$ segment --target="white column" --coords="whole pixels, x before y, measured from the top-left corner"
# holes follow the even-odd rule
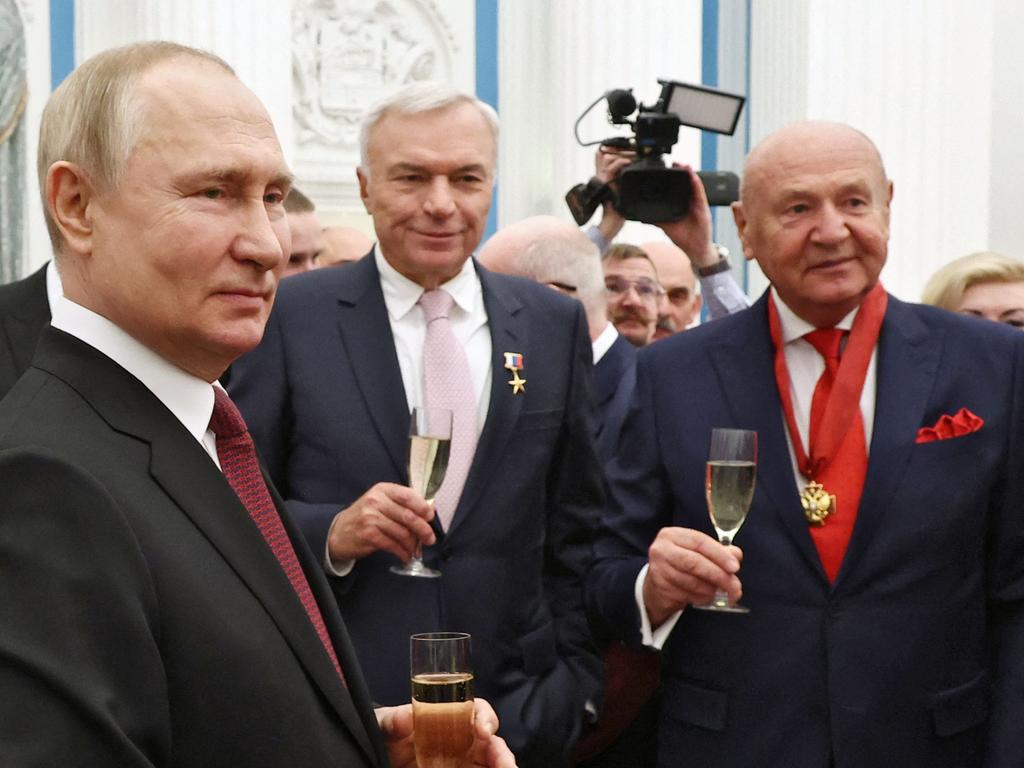
[[[573,135],[573,124],[585,107],[609,89],[632,87],[639,102],[650,103],[659,95],[658,77],[699,84],[701,73],[701,3],[697,0],[624,4],[616,0],[519,0],[501,3],[499,91],[502,133],[499,173],[500,194],[499,227],[538,213],[570,218],[563,196],[571,186],[593,176],[595,147],[579,147]],[[700,164],[700,134],[684,127],[669,160]],[[618,133],[606,122],[606,105],[599,104],[580,127],[582,139],[598,140]],[[644,225],[629,223],[621,239],[636,242],[661,234]]]
[[[869,0],[855,4],[834,0],[764,0],[753,5],[751,109],[753,142],[789,121],[806,118],[837,120],[857,126],[877,142],[895,185],[889,259],[882,278],[888,289],[902,298],[916,301],[928,276],[943,263],[971,251],[988,247],[996,228],[1024,254],[1020,219],[999,206],[1017,185],[1020,131],[1020,116],[1024,111],[1024,88],[1020,88],[1020,63],[1010,60],[1024,28],[1021,11],[1009,2],[1002,3],[997,26],[991,0],[969,4],[953,0]],[[1008,87],[997,90],[999,101],[993,104],[993,50],[1002,56],[1001,75]],[[752,280],[752,293],[765,284]],[[993,126],[994,113],[1001,121]]]
[[[271,115],[286,155],[290,155],[292,145],[291,92],[290,4],[271,0],[137,0],[127,3],[120,0],[76,0],[76,59],[80,62],[105,49],[144,40],[167,40],[211,51],[222,57],[234,68],[240,79],[260,97]]]

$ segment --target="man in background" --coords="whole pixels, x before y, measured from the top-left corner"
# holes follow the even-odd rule
[[[664,290],[658,309],[658,317],[653,339],[655,341],[665,338],[688,328],[696,322],[700,315],[701,297],[697,290],[695,275],[689,257],[680,249],[672,243],[663,241],[651,241],[638,246],[648,255],[656,270],[660,284]]]
[[[636,347],[644,346],[653,340],[658,316],[658,311],[663,293],[654,264],[643,250],[634,245],[617,244],[610,247],[601,259],[608,302],[608,315],[619,334]]]
[[[243,420],[216,380],[234,358],[258,344],[290,245],[283,204],[292,180],[266,110],[222,59],[172,43],[149,42],[107,51],[80,65],[52,95],[42,115],[38,164],[46,218],[64,286],[29,369],[0,404],[0,670],[0,742],[4,765],[189,766],[412,766],[410,706],[374,711],[348,637],[321,571],[263,476]],[[515,761],[496,737],[494,713],[483,704],[471,756],[476,765],[511,767]]]
[[[367,255],[373,246],[373,240],[361,231],[352,227],[340,226],[328,226],[323,229],[323,237],[326,247],[320,259],[321,266],[332,266],[357,261]]]
[[[892,187],[873,142],[847,125],[810,122],[793,124],[769,136],[750,153],[734,215],[746,257],[757,260],[772,286],[751,309],[650,346],[638,355],[636,391],[618,454],[607,468],[613,499],[596,543],[597,560],[588,580],[588,599],[606,629],[632,644],[661,648],[663,661],[657,765],[676,766],[682,754],[694,764],[739,768],[768,765],[874,768],[884,764],[956,768],[1000,768],[1019,765],[1024,746],[1024,568],[1024,431],[1024,336],[1014,331],[897,300],[877,280],[887,257]],[[756,430],[758,447],[753,503],[734,546],[719,543],[709,520],[706,491],[709,436],[716,427]],[[720,590],[750,610],[746,617],[697,611]]]
[[[291,252],[283,276],[287,277],[319,268],[321,264],[321,259],[327,248],[323,234],[323,230],[313,202],[297,188],[293,188],[284,202],[291,236]]]
[[[323,563],[367,674],[371,695],[384,704],[408,697],[408,636],[418,631],[455,630],[473,634],[476,692],[492,699],[504,725],[503,733],[523,767],[565,766],[586,717],[586,704],[599,695],[600,667],[582,607],[582,579],[590,560],[592,529],[602,505],[601,475],[592,444],[588,387],[591,349],[581,305],[530,281],[491,273],[471,260],[486,223],[495,177],[498,120],[491,107],[442,85],[422,83],[401,90],[369,112],[363,124],[358,175],[364,205],[373,218],[379,247],[354,265],[285,281],[262,344],[233,368],[232,388],[274,478]],[[410,409],[427,405],[454,412],[448,471],[433,505],[408,486],[407,462]],[[442,575],[432,579],[396,575],[391,568],[409,560],[422,544],[424,563]]]

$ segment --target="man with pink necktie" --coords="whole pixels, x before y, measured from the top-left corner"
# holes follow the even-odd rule
[[[273,477],[328,573],[375,699],[382,704],[408,699],[408,635],[446,629],[472,633],[477,693],[491,700],[502,721],[502,734],[525,768],[565,766],[591,703],[598,699],[600,667],[583,611],[582,580],[591,558],[591,532],[602,503],[601,478],[591,439],[588,385],[591,354],[585,314],[580,304],[532,281],[491,273],[470,258],[483,233],[495,178],[497,120],[493,110],[473,98],[439,85],[421,83],[398,92],[369,113],[363,125],[358,175],[364,206],[373,217],[379,246],[348,268],[294,277],[283,284],[262,345],[233,366],[231,388]],[[438,405],[453,411],[452,457],[434,509],[406,485],[409,417],[412,407]],[[392,573],[391,567],[409,559],[421,543],[426,565],[441,572],[440,579],[411,578]]]

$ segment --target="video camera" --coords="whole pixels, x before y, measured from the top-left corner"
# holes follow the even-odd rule
[[[635,159],[620,172],[616,180],[618,193],[595,177],[587,183],[574,186],[566,195],[566,201],[577,223],[581,225],[589,220],[598,206],[609,200],[626,219],[654,224],[679,220],[688,214],[692,201],[692,192],[688,175],[684,170],[667,167],[662,158],[678,140],[679,126],[684,125],[727,135],[734,134],[745,97],[703,86],[691,85],[669,80],[658,80],[662,88],[658,100],[651,106],[641,105],[635,120],[629,118],[639,107],[630,89],[619,89],[608,91],[588,107],[576,121],[576,139],[583,146],[598,145],[635,153]],[[602,99],[607,100],[609,121],[613,124],[631,126],[635,134],[630,137],[617,137],[586,143],[579,139],[579,123]],[[727,204],[737,199],[739,179],[734,174],[723,172],[699,172],[712,205]]]

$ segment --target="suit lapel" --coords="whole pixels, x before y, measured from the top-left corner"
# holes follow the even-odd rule
[[[521,303],[514,293],[485,270],[476,265],[481,282],[492,343],[492,365],[490,398],[487,416],[461,498],[447,534],[458,526],[487,484],[488,478],[499,469],[500,459],[519,415],[524,398],[509,396],[508,373],[503,367],[503,351],[523,353],[525,370],[530,360],[529,341],[525,319],[520,315]]]
[[[399,477],[407,475],[407,440],[409,421],[409,410],[394,343],[381,343],[381,339],[392,340],[393,336],[372,251],[369,256],[345,268],[355,278],[344,283],[339,293],[339,330],[346,353],[368,412],[375,425],[380,439],[387,449]]]
[[[113,429],[133,436],[151,445],[150,473],[156,483],[206,537],[263,606],[307,672],[371,759],[375,756],[365,728],[281,566],[239,500],[205,451],[151,392],[134,377],[90,347],[56,330],[44,335],[49,351],[53,340],[68,364],[55,364],[51,370],[81,393]],[[290,528],[293,542],[302,542]]]
[[[857,519],[843,564],[837,578],[838,585],[848,570],[855,568],[858,560],[863,557],[870,541],[887,515],[895,514],[889,504],[904,473],[915,445],[916,432],[921,425],[937,370],[944,338],[941,332],[930,333],[923,323],[901,302],[890,296],[887,314],[881,330],[877,350],[876,401],[867,473]]]
[[[800,506],[777,386],[774,377],[774,350],[768,329],[766,293],[751,309],[736,318],[742,329],[730,336],[733,341],[710,347],[712,365],[735,427],[757,430],[759,443],[757,483],[754,500],[754,511],[770,507],[806,561],[824,580],[825,576]],[[770,382],[769,386],[751,386],[751,382]],[[763,495],[768,504],[759,504],[759,495]]]

